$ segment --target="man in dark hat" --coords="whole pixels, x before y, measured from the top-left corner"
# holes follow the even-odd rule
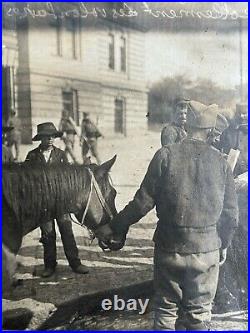
[[[13,108],[10,113],[10,117],[7,124],[8,124],[8,126],[12,127],[12,130],[9,131],[7,135],[7,145],[11,151],[13,151],[12,150],[14,146],[15,152],[15,161],[19,161],[20,150],[21,140],[21,122],[19,118],[18,118],[15,110]]]
[[[52,122],[48,122],[37,125],[37,134],[33,137],[32,141],[41,141],[41,144],[36,148],[28,153],[26,158],[26,162],[35,165],[43,165],[63,163],[68,163],[68,161],[65,152],[54,146],[54,142],[55,138],[62,137],[63,133],[58,131]],[[65,254],[72,269],[75,273],[84,274],[88,273],[88,269],[83,265],[82,265],[78,256],[78,251],[73,233],[71,220],[68,214],[56,219],[61,236]],[[45,269],[41,276],[46,277],[53,275],[57,264],[56,259],[56,239],[55,224],[54,220],[46,223],[41,226],[41,235],[42,233],[41,242],[43,243],[44,251],[44,261]]]
[[[13,127],[7,126],[3,126],[2,129],[2,163],[9,163],[14,162],[14,158],[12,153],[10,149],[8,147],[7,148],[5,143],[6,141],[6,134],[13,130]]]
[[[154,236],[155,247],[154,260],[154,283],[155,289],[154,312],[154,330],[209,330],[209,323],[211,319],[211,309],[217,286],[219,266],[225,262],[227,250],[238,222],[238,212],[237,201],[233,177],[230,167],[219,151],[213,148],[207,141],[210,131],[216,126],[216,114],[214,105],[210,106],[194,101],[189,101],[190,109],[187,116],[187,124],[190,137],[185,139],[181,142],[166,146],[157,151],[150,164],[143,181],[133,200],[112,220],[110,225],[100,227],[96,232],[96,236],[106,242],[110,241],[113,248],[117,243],[117,248],[121,248],[124,244],[129,226],[137,222],[156,206],[157,215],[159,220]]]
[[[98,164],[100,164],[100,160],[97,148],[97,141],[99,137],[103,137],[102,133],[99,130],[95,124],[91,121],[89,117],[89,113],[85,112],[83,114],[83,118],[81,126],[81,137],[80,141],[82,146],[82,152],[83,164],[87,160],[87,156],[89,149],[96,160]]]
[[[77,164],[77,160],[75,156],[74,151],[75,139],[76,131],[74,127],[71,123],[69,117],[69,113],[67,110],[63,110],[62,112],[62,116],[59,127],[59,130],[63,132],[63,136],[62,138],[65,144],[65,151],[66,155],[69,155],[73,162]]]
[[[175,107],[175,111],[173,116],[174,118],[172,123],[166,126],[162,129],[161,136],[161,142],[162,146],[180,142],[187,136],[186,127],[185,129],[187,114],[188,108],[188,104],[190,100],[186,99],[181,99],[176,103]]]

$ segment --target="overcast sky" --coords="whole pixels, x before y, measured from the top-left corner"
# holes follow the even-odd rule
[[[198,77],[211,79],[221,86],[232,87],[240,84],[240,53],[239,49],[240,43],[239,33],[237,32],[226,34],[214,32],[185,33],[149,32],[146,35],[146,78],[148,82],[154,82],[165,76],[186,75],[193,80]],[[243,73],[243,81],[247,82],[247,33],[242,34],[242,51]]]
[[[240,84],[240,61],[242,61],[243,82],[247,83],[248,45],[247,29],[243,29],[241,36],[242,54],[240,52],[240,44],[239,19],[232,19],[232,15],[236,14],[247,16],[247,2],[234,3],[226,2],[213,2],[209,3],[195,2],[189,2],[170,3],[172,2],[152,3],[148,2],[148,6],[151,8],[163,9],[169,15],[172,7],[176,13],[180,14],[180,10],[193,10],[196,12],[202,10],[205,14],[207,10],[213,10],[213,13],[221,12],[228,15],[226,20],[222,19],[200,19],[191,15],[187,17],[170,19],[169,17],[154,18],[154,24],[151,19],[148,25],[151,29],[146,34],[146,78],[148,82],[154,82],[165,76],[185,75],[192,79],[196,79],[198,77],[211,79],[221,86],[232,87]],[[244,25],[248,21],[244,18]]]

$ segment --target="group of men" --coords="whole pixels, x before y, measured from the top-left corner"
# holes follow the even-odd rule
[[[3,162],[18,162],[20,158],[20,154],[21,134],[21,123],[19,118],[17,117],[16,112],[13,108],[10,112],[10,116],[7,122],[6,126],[3,126],[2,131],[2,141],[3,145],[2,152],[2,158]]]
[[[154,309],[154,330],[208,330],[211,317],[211,310],[217,287],[220,266],[225,262],[228,249],[238,223],[238,208],[233,173],[223,154],[218,149],[218,139],[227,126],[226,118],[219,114],[217,105],[208,106],[196,101],[182,100],[176,104],[176,111],[173,123],[164,128],[161,135],[162,148],[157,151],[150,163],[144,178],[132,201],[114,217],[110,224],[99,227],[96,232],[96,236],[103,241],[116,244],[118,249],[124,246],[129,227],[138,221],[156,206],[158,221],[153,239],[155,243],[154,264],[154,284],[155,288]],[[71,156],[73,144],[73,127],[65,131],[66,116],[61,125],[61,131],[57,131],[53,123],[44,123],[37,126],[37,134],[32,141],[41,141],[40,146],[28,153],[26,161],[35,165],[58,163],[67,163],[67,154],[54,146],[54,138],[63,136],[63,130],[68,135],[65,140],[66,150]],[[65,216],[57,218],[66,256],[73,271],[83,274],[88,272],[87,268],[81,265],[69,217]],[[41,228],[44,251],[45,270],[42,276],[49,277],[54,273],[56,265],[56,241],[54,221],[50,221]],[[81,140],[85,142],[89,132],[87,126]],[[236,139],[235,148],[239,148],[239,139]],[[238,130],[246,131],[242,123]],[[83,123],[88,123],[85,116]]]
[[[212,305],[216,292],[219,274],[219,267],[223,265],[227,256],[227,250],[231,242],[238,223],[238,206],[233,173],[223,154],[215,148],[219,141],[219,137],[228,125],[226,119],[218,111],[217,105],[205,105],[197,101],[181,100],[176,105],[175,119],[172,124],[166,126],[161,133],[162,148],[157,151],[150,163],[144,178],[132,201],[121,211],[116,215],[109,225],[102,226],[96,231],[97,236],[104,241],[116,244],[118,249],[124,246],[129,227],[138,221],[155,207],[158,219],[157,227],[153,239],[155,243],[154,262],[154,330],[209,330]]]
[[[92,155],[96,160],[97,163],[100,164],[100,159],[97,148],[97,141],[99,137],[103,137],[102,134],[94,123],[90,118],[88,113],[84,112],[81,127],[80,142],[83,162],[84,164],[88,163],[87,153],[90,151]],[[76,126],[73,120],[70,116],[68,110],[63,110],[62,117],[60,122],[59,129],[63,134],[62,138],[65,144],[65,152],[70,158],[74,163],[78,163],[74,153],[75,137],[77,134]]]

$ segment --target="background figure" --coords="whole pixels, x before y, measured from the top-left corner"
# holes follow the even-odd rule
[[[248,171],[248,122],[247,105],[236,105],[236,113],[229,126],[223,133],[220,140],[219,145],[219,149],[224,153],[229,154],[230,149],[236,149],[240,150],[240,155],[234,170],[234,175],[237,176],[247,171]]]
[[[62,113],[62,117],[59,126],[59,130],[64,133],[62,138],[64,142],[65,146],[65,152],[67,156],[69,155],[73,162],[77,164],[77,160],[75,156],[74,151],[75,138],[76,132],[74,127],[71,123],[69,119],[69,113],[67,110],[63,110]]]
[[[186,121],[188,106],[189,100],[185,99],[182,99],[177,102],[175,106],[175,111],[173,117],[174,119],[172,123],[166,126],[162,129],[161,136],[161,144],[162,146],[175,143],[180,142],[187,136],[185,125],[186,125]]]
[[[83,113],[83,118],[81,126],[81,136],[80,140],[82,147],[82,153],[83,163],[85,163],[89,149],[91,153],[96,160],[99,165],[101,163],[98,152],[97,147],[97,141],[99,137],[103,137],[102,133],[99,131],[95,124],[91,121],[89,117],[89,113]]]
[[[42,123],[37,126],[37,135],[31,140],[36,141],[41,141],[39,147],[29,152],[26,158],[26,162],[33,165],[44,166],[51,164],[69,163],[68,162],[65,152],[53,145],[55,138],[62,136],[62,132],[57,131],[53,123]],[[82,274],[88,273],[88,269],[83,265],[82,266],[78,255],[78,251],[73,233],[71,220],[68,213],[56,219],[61,236],[65,254],[72,270],[77,273]],[[41,239],[44,249],[44,262],[45,268],[42,274],[43,277],[49,277],[54,274],[57,265],[56,258],[56,239],[55,222],[52,220],[40,226],[42,235]]]
[[[7,126],[3,126],[2,129],[2,163],[9,163],[14,162],[14,158],[12,152],[6,145],[7,142],[6,135],[8,133],[12,130],[13,130],[13,127]]]
[[[19,161],[20,148],[21,142],[21,122],[19,118],[17,117],[16,112],[16,111],[12,109],[10,113],[10,117],[7,123],[7,125],[13,128],[13,129],[8,132],[7,137],[7,145],[11,151],[13,155],[15,161]],[[13,154],[12,149],[13,151],[13,146],[15,150],[15,153]]]

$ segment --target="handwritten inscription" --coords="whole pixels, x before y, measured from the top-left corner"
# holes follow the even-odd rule
[[[48,2],[44,4],[44,8],[38,9],[34,9],[29,3],[21,8],[20,7],[10,6],[10,2],[4,5],[4,12],[6,16],[11,17],[23,18],[28,17],[36,18],[51,17],[55,19],[68,17],[79,18],[86,18],[91,17],[96,18],[100,17],[101,18],[112,17],[113,19],[117,19],[121,17],[134,18],[143,15],[155,18],[176,19],[181,19],[186,17],[200,19],[234,20],[241,19],[248,19],[248,8],[241,12],[231,8],[229,4],[221,2],[213,3],[211,9],[203,10],[189,9],[185,9],[185,3],[180,3],[183,7],[179,9],[173,9],[169,8],[163,9],[156,9],[152,7],[152,3],[143,2],[139,4],[140,8],[134,9],[132,3],[121,3],[120,8],[110,8],[88,7],[87,3],[80,2],[77,7],[67,10],[59,10],[54,7],[54,3]]]

